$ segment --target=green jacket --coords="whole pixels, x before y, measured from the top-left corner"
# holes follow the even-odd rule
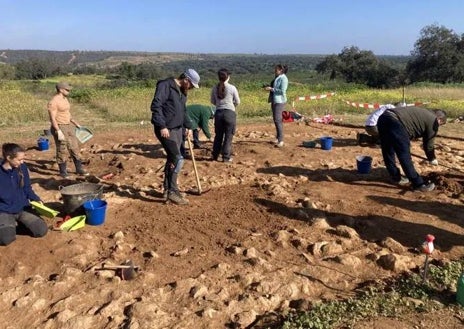
[[[192,125],[192,129],[196,129],[200,128],[208,139],[212,138],[209,128],[209,121],[213,116],[214,112],[212,106],[208,106],[197,104],[187,105],[187,114],[190,119]]]

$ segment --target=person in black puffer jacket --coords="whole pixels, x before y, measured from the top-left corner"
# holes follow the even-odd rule
[[[182,135],[184,130],[186,134],[190,134],[191,122],[186,113],[186,103],[188,90],[194,88],[199,88],[200,77],[196,71],[192,69],[188,69],[177,78],[170,78],[157,82],[155,93],[151,105],[152,118],[151,122],[154,126],[154,132],[167,154],[167,159],[164,172],[165,176],[163,185],[164,189],[163,196],[174,203],[183,205],[188,204],[188,201],[178,188],[177,179],[184,163],[184,159],[181,154],[180,149],[183,140]]]

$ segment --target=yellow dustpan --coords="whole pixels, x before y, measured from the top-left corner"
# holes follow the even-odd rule
[[[72,231],[77,230],[84,227],[85,226],[85,222],[86,216],[84,215],[80,215],[82,216],[77,216],[70,219],[61,224],[58,228],[60,230],[68,232]]]
[[[39,202],[35,201],[31,201],[30,203],[31,205],[40,215],[52,218],[56,217],[59,213],[59,212],[48,207],[44,205]]]

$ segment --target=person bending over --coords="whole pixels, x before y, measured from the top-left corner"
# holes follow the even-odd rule
[[[383,158],[387,170],[392,180],[399,185],[405,185],[411,182],[414,190],[418,190],[423,192],[432,191],[435,187],[434,183],[425,183],[423,178],[415,170],[410,151],[411,140],[419,138],[422,138],[422,146],[428,160],[431,165],[438,165],[434,150],[434,141],[440,125],[446,124],[446,113],[441,110],[432,110],[416,107],[398,107],[386,110],[379,118],[377,125],[380,139]],[[402,177],[399,169],[396,165],[395,156],[396,156],[406,177]]]

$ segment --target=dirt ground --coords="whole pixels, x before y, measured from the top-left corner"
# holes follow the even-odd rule
[[[192,160],[186,161],[180,180],[180,187],[188,193],[189,206],[166,205],[162,197],[162,169],[165,159],[162,149],[147,126],[96,132],[95,137],[82,146],[83,155],[88,161],[86,168],[92,174],[87,180],[104,186],[104,198],[108,204],[105,222],[99,226],[88,226],[73,232],[50,231],[44,238],[36,239],[21,234],[13,244],[0,248],[0,328],[261,328],[268,315],[284,313],[292,308],[303,309],[315,301],[350,297],[366,281],[388,278],[406,270],[417,271],[424,263],[424,255],[418,251],[427,233],[436,236],[433,260],[458,259],[464,257],[464,149],[462,124],[448,124],[437,141],[438,167],[421,164],[424,155],[419,142],[413,142],[412,148],[417,170],[437,184],[437,189],[429,193],[416,192],[389,183],[379,148],[357,146],[356,135],[362,128],[333,125],[294,123],[285,124],[285,148],[275,148],[270,144],[274,132],[273,123],[240,125],[234,140],[234,160],[232,164],[209,161],[211,143],[205,142],[204,149],[194,150],[203,192],[197,196]],[[53,142],[48,151],[37,151],[35,139],[25,138],[19,141],[29,148],[27,154],[34,188],[48,206],[63,211],[59,187],[82,183],[76,176],[60,179],[53,164]],[[359,324],[357,328],[461,328],[463,319],[447,310],[395,319],[374,319]],[[139,267],[134,280],[121,280],[118,271],[102,270],[103,264],[121,264],[130,259]],[[302,142],[316,139],[322,136],[332,136],[334,140],[331,151],[301,147]],[[373,157],[372,170],[369,174],[357,174],[355,158],[359,154]],[[45,220],[52,227],[59,218]]]

